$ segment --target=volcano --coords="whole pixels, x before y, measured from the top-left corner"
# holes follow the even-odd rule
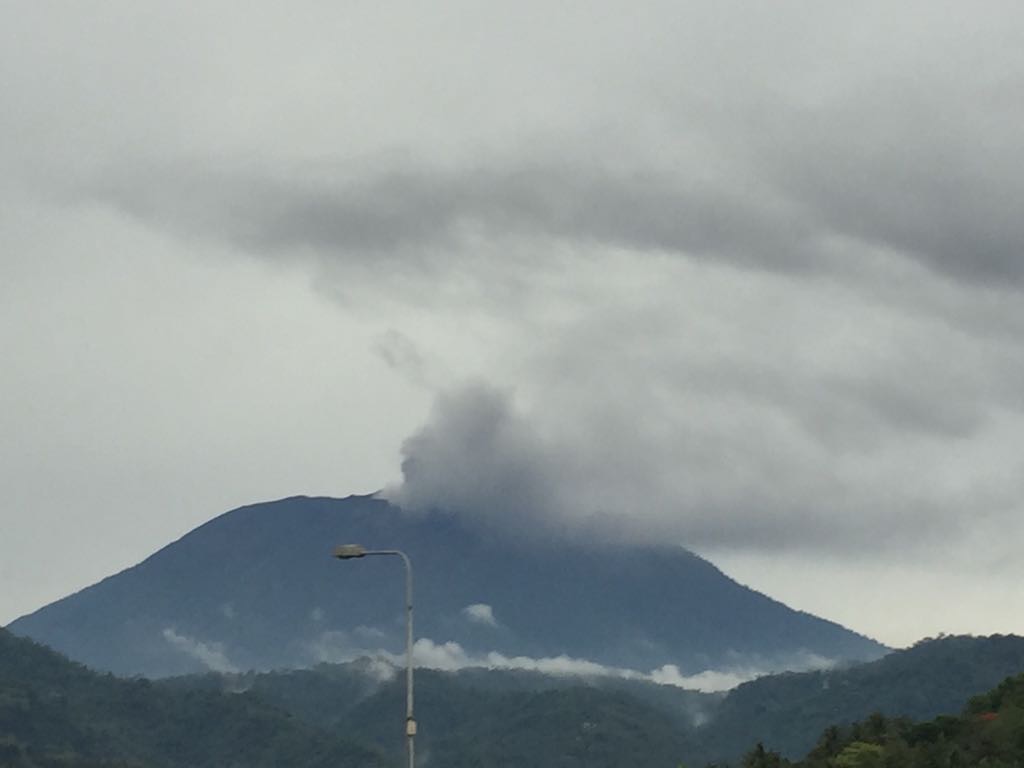
[[[221,671],[302,667],[378,653],[401,653],[404,640],[404,574],[399,559],[379,556],[344,562],[330,556],[336,544],[356,542],[372,549],[400,549],[408,553],[414,568],[417,650],[451,657],[436,663],[485,663],[495,655],[557,661],[585,660],[601,665],[646,671],[674,664],[683,675],[724,668],[792,669],[829,661],[878,659],[886,647],[835,623],[788,607],[729,578],[706,560],[680,546],[607,545],[497,536],[443,511],[413,515],[370,495],[342,499],[295,497],[237,508],[209,521],[137,565],[14,621],[8,629],[46,644],[91,667],[124,675],[166,676],[212,669]]]

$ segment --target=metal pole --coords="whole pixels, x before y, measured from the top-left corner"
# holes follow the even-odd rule
[[[405,553],[399,550],[367,550],[358,544],[347,544],[335,548],[333,556],[343,559],[360,558],[371,555],[395,555],[401,557],[405,567],[406,575],[406,720],[405,732],[407,741],[408,768],[414,768],[415,758],[414,740],[417,730],[414,714],[413,637],[413,581],[411,561]]]
[[[409,559],[402,551],[396,551],[405,564],[406,574],[406,679],[406,727],[408,762],[408,768],[414,768],[415,756],[414,740],[416,733],[416,722],[414,718],[413,643],[413,586],[412,567]]]

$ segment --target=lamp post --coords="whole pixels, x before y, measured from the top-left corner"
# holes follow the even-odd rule
[[[406,554],[399,550],[369,550],[358,544],[343,544],[334,548],[333,557],[344,560],[379,555],[391,555],[400,557],[404,563],[406,576],[406,726],[405,730],[407,741],[408,768],[414,768],[414,739],[417,728],[413,708],[413,607],[412,598],[413,590],[412,569],[410,560]]]

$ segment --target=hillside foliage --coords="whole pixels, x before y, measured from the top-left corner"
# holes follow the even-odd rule
[[[916,722],[907,718],[890,718],[878,713],[846,727],[828,727],[820,736],[814,747],[804,759],[792,762],[759,744],[744,756],[741,768],[1018,768],[1024,765],[1024,673],[1006,680],[990,692],[972,698],[960,716],[943,716],[924,722]]]
[[[126,680],[90,671],[33,642],[0,630],[0,766],[7,768],[113,768],[117,766],[228,768],[235,766],[251,768],[292,765],[373,768],[382,764],[377,753],[304,724],[280,709],[251,694],[230,694],[199,688],[170,688],[142,679]]]
[[[739,768],[995,768],[1024,765],[1024,639],[998,636],[989,638],[940,638],[874,662],[842,670],[769,676],[722,695],[709,695],[633,680],[560,677],[517,671],[467,670],[456,673],[421,670],[417,673],[418,754],[429,763],[460,768],[528,766],[535,768],[590,768],[727,765]],[[123,679],[89,670],[33,642],[0,630],[0,766],[6,768],[185,768],[302,766],[401,766],[405,679],[367,661],[281,672],[191,676],[158,681]],[[1017,675],[960,693],[1012,667]],[[792,750],[799,741],[808,744],[800,753]]]
[[[876,661],[843,668],[765,676],[735,688],[718,706],[701,732],[699,762],[736,760],[745,746],[761,742],[789,758],[801,757],[813,747],[818,734],[831,725],[849,725],[879,711],[887,716],[921,720],[958,713],[969,698],[1024,670],[1024,638],[1010,635],[995,635],[987,637],[949,636],[925,640],[908,649],[894,652]]]

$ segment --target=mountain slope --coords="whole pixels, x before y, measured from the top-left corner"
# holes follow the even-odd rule
[[[584,658],[608,665],[646,670],[672,663],[689,673],[742,664],[787,666],[809,656],[865,660],[882,655],[884,647],[835,624],[792,609],[732,581],[709,563],[679,547],[600,547],[497,539],[450,515],[411,516],[370,496],[335,499],[298,497],[236,509],[210,521],[136,566],[11,623],[10,630],[37,639],[90,666],[123,674],[170,675],[208,669],[259,669],[308,666],[322,660],[339,660],[382,648],[402,650],[402,571],[395,557],[342,562],[329,557],[333,544],[356,541],[372,548],[402,548],[415,564],[416,637],[458,642],[461,647],[424,649],[465,656],[496,650],[507,655]],[[468,611],[471,605],[488,605],[493,613]]]

